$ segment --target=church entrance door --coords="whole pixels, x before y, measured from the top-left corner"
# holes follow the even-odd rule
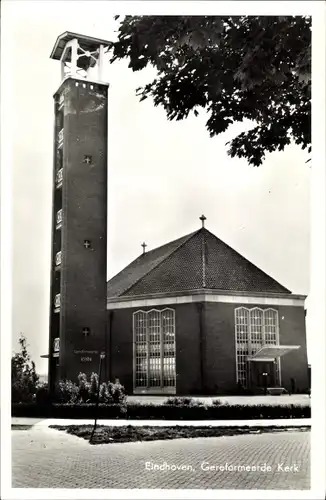
[[[251,361],[250,371],[251,373],[251,388],[257,388],[274,387],[276,382],[274,362],[272,361]]]

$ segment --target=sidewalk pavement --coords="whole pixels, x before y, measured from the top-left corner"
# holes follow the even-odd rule
[[[76,489],[80,492],[79,499],[83,497],[81,489],[94,489],[93,498],[98,498],[95,491],[111,490],[108,497],[115,498],[116,490],[135,490],[150,489],[163,491],[172,489],[187,490],[289,490],[282,498],[293,497],[290,490],[310,490],[310,432],[302,432],[299,428],[286,432],[261,433],[257,432],[240,435],[202,438],[148,441],[91,445],[87,440],[37,424],[23,431],[12,430],[12,488],[51,488],[52,497],[56,497],[52,490],[58,487],[58,497],[67,498],[60,493],[61,488]],[[256,466],[266,464],[269,468],[264,472],[228,469],[227,465],[238,466]],[[46,498],[40,489],[32,498]],[[212,492],[211,498],[225,497],[225,495]],[[183,494],[178,498],[185,498],[189,495]],[[223,467],[218,471],[214,466]],[[274,498],[269,493],[268,498]],[[168,425],[172,422],[163,422]]]
[[[243,427],[247,426],[254,427],[269,427],[273,426],[296,427],[311,426],[311,418],[303,418],[301,419],[270,419],[248,420],[188,420],[153,420],[99,419],[97,421],[97,425],[114,426],[155,426],[159,427],[166,426],[188,426],[235,427]],[[19,426],[48,427],[52,425],[94,425],[94,419],[42,419],[18,417],[11,417],[11,426]]]

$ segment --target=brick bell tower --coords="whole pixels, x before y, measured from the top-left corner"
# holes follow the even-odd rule
[[[102,82],[104,55],[110,42],[90,37],[67,32],[58,37],[50,57],[61,62],[61,84],[54,96],[55,121],[54,137],[53,196],[52,232],[51,291],[49,349],[49,387],[52,392],[55,384],[60,378],[76,381],[79,372],[89,373],[98,371],[100,352],[106,350],[106,295],[107,225],[107,103],[108,83]]]

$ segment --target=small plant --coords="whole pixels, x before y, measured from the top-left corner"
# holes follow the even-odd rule
[[[56,402],[66,404],[70,403],[74,404],[78,402],[79,396],[79,390],[77,385],[73,382],[69,380],[60,380],[56,386],[55,391],[55,398]]]
[[[97,401],[97,397],[99,397],[99,403],[102,404],[112,405],[116,404],[121,405],[125,405],[126,401],[126,395],[124,387],[118,382],[114,383],[110,382],[104,382],[100,384],[99,393],[98,390],[99,377],[96,373],[92,373],[88,381],[87,376],[84,372],[78,375],[78,385],[71,381],[67,380],[58,382],[56,389],[55,399],[57,403],[72,404],[95,404]]]
[[[36,391],[35,397],[35,401],[37,405],[42,405],[50,403],[50,398],[48,384],[46,383],[39,385]]]
[[[91,375],[90,379],[89,390],[89,402],[96,402],[97,398],[99,381],[99,376],[95,373],[93,372]]]
[[[200,401],[190,397],[169,397],[165,402],[164,400],[163,405],[176,406],[204,406],[203,402]]]
[[[113,383],[109,382],[107,383],[102,383],[100,389],[99,399],[100,403],[111,404],[117,404],[124,405],[126,402],[126,396],[124,387],[118,382]]]
[[[222,405],[222,401],[218,399],[214,399],[216,400],[213,400],[212,404],[214,405],[212,406],[218,406]],[[224,404],[226,404],[225,402]]]
[[[102,383],[100,387],[99,396],[99,400],[101,403],[105,403],[106,402],[108,390],[107,389],[107,385],[106,383]]]
[[[85,403],[89,401],[90,397],[90,384],[87,380],[87,377],[85,373],[79,373],[78,378],[78,398],[80,401]]]
[[[176,406],[186,405],[190,405],[193,400],[193,398],[189,397],[170,397],[162,403],[165,405]]]

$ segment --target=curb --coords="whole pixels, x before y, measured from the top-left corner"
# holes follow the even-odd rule
[[[311,419],[305,418],[300,419],[265,419],[245,421],[243,420],[207,420],[193,421],[179,420],[175,421],[161,420],[115,420],[97,419],[97,426],[131,426],[138,427],[145,426],[160,427],[179,426],[200,427],[204,426],[217,427],[273,427],[277,426],[284,427],[298,427],[311,426]],[[23,418],[19,417],[11,417],[11,427],[26,425],[36,428],[47,428],[52,425],[94,425],[94,419],[41,419],[35,422],[36,419]]]

